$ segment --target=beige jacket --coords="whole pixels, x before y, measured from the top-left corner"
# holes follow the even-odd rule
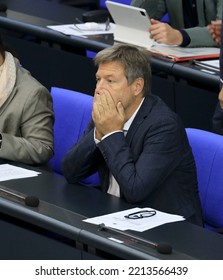
[[[0,109],[0,133],[2,136],[2,144],[0,150],[0,159],[3,159],[32,165],[43,164],[49,161],[49,160],[53,155],[53,130],[54,116],[51,96],[48,90],[32,77],[28,71],[21,67],[19,62],[15,57],[16,69],[16,81],[14,89],[6,101]]]

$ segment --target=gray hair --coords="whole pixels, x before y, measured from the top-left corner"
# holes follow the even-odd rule
[[[143,96],[148,96],[151,92],[151,70],[149,58],[150,58],[149,52],[147,50],[130,45],[126,44],[115,44],[112,46],[104,49],[97,54],[94,59],[95,65],[98,66],[103,63],[116,61],[122,64],[124,68],[124,72],[128,82],[128,85],[132,84],[137,78],[142,78],[144,81]]]

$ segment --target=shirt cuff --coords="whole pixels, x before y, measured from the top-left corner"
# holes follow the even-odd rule
[[[190,44],[191,40],[188,34],[185,30],[179,30],[182,35],[183,39],[183,40],[180,46],[183,47],[185,47]]]
[[[118,131],[114,131],[103,136],[101,140],[103,140],[107,137],[115,133],[121,132],[122,134],[123,132],[123,130],[116,130]],[[94,138],[95,144],[97,144],[101,141],[97,139],[95,135],[96,130],[94,127]]]

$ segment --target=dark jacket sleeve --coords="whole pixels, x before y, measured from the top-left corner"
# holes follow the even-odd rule
[[[101,155],[94,141],[94,128],[93,121],[91,121],[88,126],[86,130],[78,142],[72,146],[70,150],[66,154],[62,162],[62,171],[64,175],[69,183],[76,183],[81,181],[87,177],[93,174],[97,171],[98,164],[97,163],[98,159]]]
[[[213,128],[213,132],[217,133],[218,134],[223,135],[223,109],[221,108],[219,103],[218,103],[215,110],[212,121]]]
[[[223,110],[220,106],[220,103],[218,102],[213,116],[212,121],[213,132],[223,135]],[[223,83],[223,28],[221,28],[221,42],[220,57],[219,61],[220,67],[220,87],[222,87]]]

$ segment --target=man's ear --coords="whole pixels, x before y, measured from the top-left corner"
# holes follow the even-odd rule
[[[135,96],[139,95],[142,91],[144,86],[144,79],[142,78],[138,78],[133,82],[133,86],[134,94]]]

